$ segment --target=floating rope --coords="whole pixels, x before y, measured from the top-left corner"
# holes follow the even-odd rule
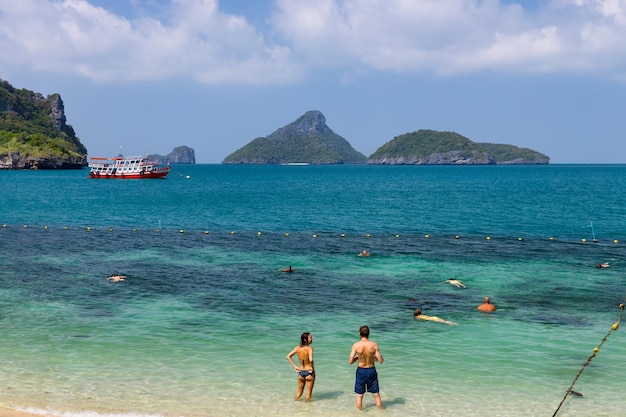
[[[572,389],[584,370],[590,363],[599,351],[601,346],[605,343],[610,334],[614,331],[618,329],[621,321],[624,309],[624,302],[619,305],[620,310],[617,321],[613,324],[608,332],[599,345],[593,349],[593,353],[591,355],[583,365],[571,384],[556,410],[552,416],[555,417],[559,411],[561,407],[570,394],[577,396],[583,396]],[[626,302],[626,296],[625,299]]]

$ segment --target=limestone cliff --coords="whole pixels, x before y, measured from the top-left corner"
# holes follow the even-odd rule
[[[163,156],[156,154],[152,154],[147,156],[148,159],[159,162],[165,164],[195,164],[196,161],[195,156],[195,152],[192,148],[185,146],[180,146],[173,149],[173,151],[168,154]]]
[[[6,81],[0,80],[0,169],[80,169],[87,164],[87,150],[76,135],[71,125],[67,124],[63,102],[59,94],[53,94],[46,97],[39,93],[24,89],[16,89]]]

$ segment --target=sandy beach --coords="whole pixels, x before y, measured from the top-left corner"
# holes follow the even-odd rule
[[[40,414],[28,413],[29,412],[18,411],[8,408],[4,407],[0,407],[0,417],[30,417],[41,416]]]

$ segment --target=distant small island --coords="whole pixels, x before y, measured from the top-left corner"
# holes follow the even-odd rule
[[[194,149],[186,146],[180,146],[173,149],[168,155],[162,156],[157,154],[153,154],[147,155],[147,159],[158,162],[164,164],[195,164],[196,162]]]
[[[379,148],[368,157],[353,149],[347,140],[333,132],[326,124],[326,120],[322,113],[316,110],[307,112],[295,121],[277,130],[267,137],[256,138],[224,159],[222,164],[358,164],[362,163],[384,165],[482,165],[505,164],[549,164],[549,157],[531,149],[517,147],[513,145],[486,143],[476,143],[456,132],[442,132],[431,130],[421,130],[397,136]]]

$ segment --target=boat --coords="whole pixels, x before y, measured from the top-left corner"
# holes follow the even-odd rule
[[[120,156],[112,158],[94,157],[90,158],[89,165],[89,178],[117,179],[133,179],[166,178],[170,170],[170,166],[161,164],[155,161],[151,161],[144,157],[126,157]]]

